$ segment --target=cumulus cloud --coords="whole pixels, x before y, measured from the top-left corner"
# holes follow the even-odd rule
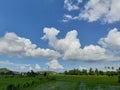
[[[43,30],[47,30],[47,31],[43,37],[45,37],[46,36],[49,42],[49,45],[56,50],[61,53],[63,59],[66,60],[80,60],[87,61],[91,60],[94,61],[98,60],[96,61],[103,60],[119,60],[120,58],[120,57],[116,55],[119,54],[120,54],[119,49],[120,48],[119,43],[120,32],[118,32],[116,28],[112,30],[111,29],[107,36],[108,37],[102,38],[98,41],[99,45],[95,45],[91,44],[87,46],[85,46],[82,48],[81,49],[81,45],[80,41],[77,36],[78,36],[78,32],[75,30],[70,31],[66,34],[65,38],[59,39],[57,37],[58,33],[55,34],[53,38],[49,37],[50,36],[52,36],[47,34],[47,33],[52,34],[51,31],[52,29],[52,32],[60,32],[60,31],[54,28],[55,29],[51,28],[46,28]],[[111,54],[110,52],[111,49]]]
[[[88,60],[92,61],[105,60],[107,59],[107,55],[105,53],[105,49],[100,47],[101,46],[90,45],[88,46],[83,47],[85,48],[79,48],[75,50],[73,49],[74,50],[69,50],[65,52],[64,57],[64,59],[70,60],[69,59],[73,60],[77,60],[90,61]]]
[[[59,53],[53,50],[49,49],[47,49],[37,48],[37,45],[36,44],[32,44],[32,43],[29,39],[17,36],[16,34],[11,32],[12,33],[6,33],[3,38],[2,36],[0,39],[0,55],[14,56],[23,57],[34,57],[47,58],[51,59],[59,57],[60,55]]]
[[[60,32],[60,31],[54,28],[44,28],[44,31],[45,35],[41,38],[46,37],[47,37],[47,38],[49,41],[49,45],[57,50],[65,52],[64,51],[70,48],[71,50],[74,46],[76,48],[80,46],[79,39],[76,39],[77,35],[78,34],[76,30],[75,30],[68,32],[65,38],[66,39],[58,39],[57,37],[58,33],[57,33],[51,38],[50,36],[52,35],[52,32]],[[51,35],[48,35],[48,33],[51,34]],[[45,32],[46,31],[48,32]],[[74,45],[75,44],[77,45]]]
[[[111,0],[92,0],[88,1],[89,2],[85,5],[84,9],[80,14],[80,18],[86,19],[90,22],[96,21],[102,18],[106,18],[106,16],[109,12],[109,11],[111,4]]]
[[[111,29],[106,37],[104,37],[99,40],[99,44],[103,46],[102,47],[106,49],[107,53],[111,55],[112,56],[113,55],[116,59],[120,59],[120,55],[119,57],[120,53],[120,33],[117,28],[113,28],[115,29]]]
[[[77,10],[79,9],[79,4],[82,3],[82,0],[64,0],[64,9],[65,7],[68,11]]]
[[[60,64],[59,63],[56,59],[52,60],[49,62],[45,64],[51,69],[55,70],[60,69],[64,69],[64,67]]]
[[[114,46],[114,48],[117,47],[118,48],[119,47],[120,49],[120,33],[117,28],[113,28],[115,29],[111,29],[107,36],[100,39],[99,44],[100,44],[105,48],[109,48],[107,47],[111,48],[109,47],[113,48]]]
[[[87,21],[92,22],[100,20],[101,22],[108,23],[113,23],[119,21],[120,21],[120,14],[119,16],[120,12],[119,14],[120,10],[120,6],[119,3],[120,5],[120,0],[90,0],[83,6],[85,7],[80,7],[83,9],[79,10],[81,9],[77,9],[81,12],[76,16],[70,16],[73,18],[65,17],[63,18],[66,20],[82,20],[80,19],[89,20]]]

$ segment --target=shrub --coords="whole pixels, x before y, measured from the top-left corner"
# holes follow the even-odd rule
[[[17,90],[17,89],[14,84],[10,84],[8,85],[6,90]]]
[[[26,87],[29,87],[30,85],[27,81],[26,83]]]
[[[26,84],[24,82],[23,87],[24,88],[26,88]]]
[[[33,81],[32,80],[31,85],[34,85],[35,82]]]
[[[16,87],[17,90],[21,89],[20,88],[20,84],[19,83]]]
[[[118,77],[118,81],[120,84],[120,74]]]
[[[56,80],[56,77],[52,76],[53,77],[48,77],[48,80],[52,81],[53,79],[53,81]]]

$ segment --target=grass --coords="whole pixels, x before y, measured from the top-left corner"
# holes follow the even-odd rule
[[[59,80],[67,81],[72,82],[78,82],[79,84],[79,88],[82,87],[89,88],[90,90],[94,90],[92,89],[96,88],[100,87],[106,90],[111,90],[106,88],[112,87],[116,88],[114,87],[119,88],[114,90],[120,90],[120,84],[119,84],[116,76],[111,77],[105,76],[69,76],[71,75],[66,76],[62,75],[64,76],[59,76],[58,79]],[[82,89],[85,90],[87,89]],[[94,89],[96,90],[98,89]]]
[[[0,77],[0,90],[6,90],[6,87],[11,84],[15,85],[15,86],[19,85],[21,87],[19,88],[24,88],[26,83],[30,84],[28,85],[39,82],[38,78],[36,77],[19,77],[13,76],[15,77],[8,76],[2,77],[4,76]]]
[[[33,77],[5,77],[1,76],[0,79],[0,90],[6,90],[7,85],[12,84],[14,84],[16,86],[18,85],[22,88],[19,90],[120,90],[120,83],[118,83],[117,78],[117,76],[110,77],[106,76],[79,76],[63,75],[57,75],[55,76],[49,76],[49,78],[44,78],[43,76]],[[29,85],[29,87],[25,86],[27,87],[23,88],[26,83],[30,84]]]

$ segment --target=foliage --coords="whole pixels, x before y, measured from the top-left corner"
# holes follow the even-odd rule
[[[68,71],[65,71],[64,74],[54,75],[56,74],[47,74],[47,72],[42,74],[42,75],[37,72],[32,71],[27,73],[26,75],[20,76],[13,74],[12,76],[10,75],[0,76],[0,86],[1,84],[0,90],[37,90],[37,88],[41,88],[42,89],[47,90],[49,89],[47,88],[52,88],[48,90],[78,90],[79,90],[80,87],[84,90],[83,87],[83,86],[86,87],[85,90],[87,89],[94,90],[98,90],[96,86],[100,85],[99,86],[103,89],[101,90],[112,90],[114,89],[109,89],[113,87],[108,87],[111,86],[115,87],[115,89],[114,90],[120,90],[119,84],[120,82],[120,68],[115,71],[100,71],[97,69],[93,70],[91,67],[88,71],[85,69],[81,70],[77,69],[73,69]],[[117,86],[118,89],[116,89]],[[10,73],[12,73],[11,71]],[[62,84],[62,88],[61,86]]]
[[[17,90],[17,89],[14,84],[9,84],[6,89],[7,90]]]
[[[118,73],[118,81],[120,84],[120,66],[117,71]]]
[[[64,74],[67,75],[97,75],[97,76],[101,75],[114,76],[120,75],[120,67],[117,71],[113,71],[114,67],[111,67],[112,71],[108,70],[110,71],[106,71],[98,70],[97,67],[94,71],[91,67],[88,71],[85,69],[80,70],[78,69],[74,69],[66,71],[64,71]],[[109,66],[108,68],[110,68]]]
[[[89,74],[90,75],[95,75],[95,73],[93,69],[91,68],[90,67]]]
[[[36,74],[32,69],[31,72],[27,72],[27,76],[32,77],[33,77],[37,76],[37,72]]]

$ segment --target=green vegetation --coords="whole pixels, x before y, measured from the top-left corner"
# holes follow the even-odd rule
[[[91,67],[88,72],[86,69],[78,70],[80,69],[75,69],[67,71],[64,72],[65,75],[98,75],[96,76],[101,75],[114,76],[118,76],[120,72],[120,69],[119,69],[116,71],[102,71],[97,69],[97,67],[94,71]]]
[[[0,74],[2,72],[6,73],[10,71],[11,70],[9,70],[6,68],[0,68]]]
[[[108,71],[105,72],[97,70],[98,69],[92,70],[94,69],[90,68],[89,71],[85,70],[85,69],[81,71],[77,69],[70,70],[65,72],[61,74],[55,74],[55,72],[35,72],[33,71],[21,74],[7,75],[5,74],[0,76],[0,90],[120,90],[120,68],[113,72],[114,71],[109,71],[109,74]]]
[[[14,76],[15,77],[8,76],[4,76],[6,77],[2,76],[0,78],[0,86],[1,84],[0,90],[120,90],[120,85],[117,80],[117,76],[110,77],[108,76],[102,75],[104,76],[99,76],[83,75],[53,75],[51,76],[46,77],[42,76],[31,77],[25,76],[18,76],[20,77]],[[100,89],[94,89],[96,88],[102,88]]]

